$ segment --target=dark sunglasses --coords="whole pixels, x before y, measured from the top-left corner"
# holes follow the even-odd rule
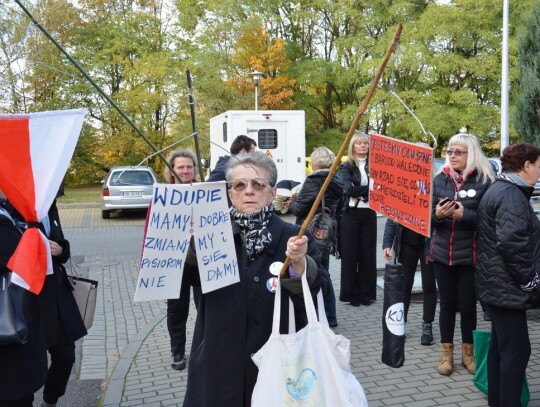
[[[467,151],[461,150],[454,150],[449,149],[445,151],[448,156],[454,155],[457,156],[460,156],[464,154],[467,154]]]
[[[271,185],[269,181],[265,179],[261,178],[255,178],[249,179],[241,178],[229,182],[228,184],[230,188],[237,192],[241,192],[245,190],[250,183],[253,189],[257,191],[261,191],[265,189],[267,185]]]

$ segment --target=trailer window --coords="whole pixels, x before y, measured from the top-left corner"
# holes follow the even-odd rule
[[[223,142],[227,142],[227,122],[223,122]]]
[[[259,149],[276,149],[278,146],[277,130],[273,129],[260,129],[258,132],[258,145]]]

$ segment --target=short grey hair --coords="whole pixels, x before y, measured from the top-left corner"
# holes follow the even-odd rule
[[[232,182],[232,171],[238,166],[242,166],[249,167],[254,166],[265,170],[268,176],[268,180],[271,186],[275,187],[277,180],[277,168],[274,162],[271,158],[261,151],[256,151],[249,153],[242,153],[231,157],[228,164],[226,172],[226,182]]]
[[[325,147],[318,147],[311,153],[310,157],[312,166],[316,165],[319,169],[326,169],[331,167],[335,159],[334,153],[329,149]]]

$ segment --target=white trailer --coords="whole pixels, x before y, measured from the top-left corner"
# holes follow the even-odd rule
[[[211,142],[210,155],[210,169],[214,169],[219,156],[229,155],[230,145],[238,135],[245,135],[255,140],[259,149],[273,159],[277,167],[278,173],[278,180],[290,180],[303,183],[305,176],[305,112],[297,110],[286,111],[276,110],[230,110],[210,119],[210,138]]]

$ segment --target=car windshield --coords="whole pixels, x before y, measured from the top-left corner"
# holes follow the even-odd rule
[[[155,182],[150,172],[142,170],[123,170],[114,172],[111,177],[110,185],[114,186],[123,185],[151,185]]]

